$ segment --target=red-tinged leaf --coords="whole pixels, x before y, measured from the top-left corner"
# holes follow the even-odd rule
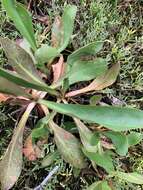
[[[34,107],[35,105],[35,103],[31,103],[27,108],[22,117],[19,123],[17,128],[15,129],[14,134],[6,152],[2,159],[0,163],[0,171],[2,171],[0,174],[1,190],[7,190],[11,189],[17,180],[20,175],[22,168],[22,160],[23,134],[24,128],[30,113]]]
[[[101,90],[111,85],[115,82],[117,77],[119,73],[120,68],[120,64],[118,63],[114,65],[109,69],[109,70],[105,72],[106,73],[98,77],[92,82],[88,86],[81,89],[69,92],[66,95],[66,97],[72,97],[80,94],[89,92],[90,91]]]
[[[64,160],[72,165],[77,168],[84,168],[86,167],[86,163],[84,159],[84,156],[81,150],[81,145],[76,137],[74,136],[70,133],[61,128],[54,123],[52,121],[52,128],[54,132],[55,141],[57,146],[58,150],[62,156]]]
[[[24,156],[28,158],[27,159],[31,161],[35,161],[38,157],[38,154],[37,156],[35,149],[34,151],[34,146],[32,142],[32,139],[31,134],[26,140],[24,145],[23,152]]]
[[[64,73],[65,67],[63,56],[61,56],[59,60],[56,64],[52,65],[53,73],[53,78],[54,76],[53,83],[55,83],[62,77]]]
[[[10,98],[10,96],[2,94],[1,92],[0,94],[0,103],[3,102],[4,102]]]

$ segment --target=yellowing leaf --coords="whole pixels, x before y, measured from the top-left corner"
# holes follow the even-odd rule
[[[81,89],[69,92],[66,95],[66,97],[70,97],[78,95],[84,93],[91,91],[97,90],[101,90],[111,85],[115,82],[117,77],[119,73],[120,68],[120,64],[118,63],[114,65],[107,71],[102,75],[98,77],[92,82],[88,86]]]
[[[0,163],[0,172],[1,170],[0,174],[1,190],[7,190],[11,189],[17,180],[21,172],[22,168],[22,156],[23,138],[23,134],[24,128],[30,113],[33,108],[34,108],[35,104],[36,103],[31,103],[27,108],[22,117],[19,123],[17,128],[15,129],[14,134],[6,152],[2,159],[2,160]]]

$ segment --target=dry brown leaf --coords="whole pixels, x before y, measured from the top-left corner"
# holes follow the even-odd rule
[[[54,24],[53,22],[53,27],[52,31],[51,40],[52,46],[58,48],[60,44],[58,44],[62,41],[61,40],[63,37],[61,32],[63,27],[62,20],[63,19],[59,16],[58,15],[55,19]]]
[[[22,158],[23,134],[24,128],[30,113],[35,106],[36,102],[29,104],[21,119],[18,124],[17,128],[15,130],[11,141],[4,156],[3,157],[0,163],[0,172],[1,170],[0,174],[1,190],[7,190],[11,189],[17,180],[20,175],[22,168]]]
[[[37,158],[41,158],[43,153],[42,150],[42,148],[43,144],[47,143],[47,139],[45,142],[45,140],[41,140],[36,143],[38,144],[33,144],[32,141],[32,136],[30,135],[26,140],[24,145],[23,152],[23,153],[27,159],[31,161],[35,161]]]
[[[64,96],[66,97],[71,97],[81,94],[91,91],[97,90],[101,90],[111,85],[115,82],[119,72],[120,68],[120,64],[118,63],[116,64],[115,64],[107,71],[103,75],[98,77],[86,87],[85,87],[81,89],[69,92]]]
[[[33,161],[37,159],[37,156],[33,147],[31,134],[26,140],[24,145],[23,152],[24,155],[26,155],[24,156],[28,158],[28,160]]]
[[[53,83],[55,83],[63,76],[65,68],[64,59],[62,55],[61,55],[59,60],[56,64],[52,65],[53,73]]]
[[[44,24],[45,25],[50,25],[50,21],[48,16],[37,16],[37,20]]]

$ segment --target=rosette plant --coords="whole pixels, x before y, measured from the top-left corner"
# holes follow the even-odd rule
[[[69,5],[65,6],[62,17],[56,17],[51,32],[51,44],[40,44],[34,31],[30,14],[23,5],[13,0],[2,0],[2,4],[8,15],[24,38],[15,42],[7,38],[0,38],[0,42],[10,65],[9,70],[4,67],[0,67],[0,89],[1,93],[9,95],[11,101],[16,104],[20,104],[25,110],[14,131],[12,139],[8,147],[6,152],[2,158],[0,164],[1,174],[0,172],[1,190],[7,190],[12,188],[20,175],[22,167],[22,163],[23,153],[30,160],[35,160],[40,157],[40,148],[37,147],[36,143],[40,138],[48,139],[50,133],[55,134],[53,138],[56,145],[58,154],[60,154],[64,160],[75,167],[81,169],[89,166],[89,160],[96,171],[97,166],[102,167],[107,173],[107,178],[92,185],[87,189],[113,189],[107,181],[112,177],[116,176],[131,182],[139,184],[143,184],[143,177],[136,173],[124,173],[116,169],[114,165],[113,159],[116,153],[122,156],[126,155],[129,147],[139,143],[142,139],[142,135],[137,132],[133,132],[123,133],[134,129],[143,128],[143,111],[126,107],[121,107],[105,105],[100,104],[101,96],[97,95],[102,90],[115,82],[119,73],[120,67],[119,63],[114,64],[110,63],[104,58],[98,56],[105,42],[96,41],[78,49],[67,56],[64,51],[71,41],[77,9],[75,5]],[[32,132],[23,144],[23,134],[26,123],[31,112],[36,106],[38,111],[43,113],[43,119],[40,118]],[[63,114],[71,118],[77,128],[74,135],[71,130],[66,130],[63,124]],[[90,104],[82,105],[80,101],[76,101],[75,97],[80,97],[81,94],[93,95],[93,91],[95,95],[91,99]],[[104,140],[107,139],[112,142],[110,145]],[[58,118],[58,122],[55,122],[55,118]],[[79,133],[79,138],[77,138],[77,133]]]

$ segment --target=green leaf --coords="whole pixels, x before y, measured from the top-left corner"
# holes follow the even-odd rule
[[[35,105],[35,103],[31,103],[27,108],[22,117],[17,127],[14,132],[14,134],[6,152],[2,159],[0,163],[0,170],[3,172],[0,172],[0,176],[1,188],[3,190],[7,190],[11,189],[17,180],[20,175],[22,168],[22,157],[23,139],[23,134],[24,128],[30,113],[34,107]]]
[[[84,81],[88,81],[94,79],[98,76],[104,73],[107,69],[107,65],[106,60],[101,58],[98,58],[92,61],[76,61],[70,65],[71,67],[69,70],[69,72],[67,76],[69,81],[69,83],[70,85],[75,83],[77,82]]]
[[[35,127],[32,131],[31,135],[32,137],[32,141],[34,141],[34,144],[36,140],[42,137],[42,138],[47,137],[48,139],[49,132],[48,125],[48,121],[49,121],[47,117],[47,116],[39,120]]]
[[[143,134],[142,134],[138,132],[131,132],[131,133],[127,135],[128,143],[129,147],[132,146],[133,146],[140,143],[143,139]]]
[[[20,32],[27,40],[30,44],[33,50],[35,51],[36,49],[36,43],[34,35],[34,29],[33,31],[32,21],[31,17],[26,9],[19,3],[15,2],[15,0],[2,0],[2,3],[8,15],[13,21],[16,27]]]
[[[30,82],[26,80],[25,80],[18,75],[4,69],[0,67],[0,76],[10,81],[11,81],[16,84],[21,86],[34,89],[42,91],[45,91],[49,93],[49,94],[56,95],[57,97],[58,93],[58,92],[52,89],[45,84],[35,84]]]
[[[41,166],[43,167],[47,167],[51,165],[57,158],[59,155],[58,151],[54,151],[56,152],[49,153],[41,162]]]
[[[132,129],[143,128],[143,111],[136,109],[129,108],[125,108],[109,106],[93,106],[87,105],[67,104],[60,104],[49,101],[43,100],[39,100],[39,103],[42,104],[46,105],[47,107],[56,111],[60,113],[64,114],[84,120],[90,123],[97,123],[99,124],[115,131],[124,131]]]
[[[80,136],[81,141],[83,145],[86,150],[87,151],[96,153],[94,152],[97,152],[97,145],[99,141],[99,138],[97,137],[96,145],[95,142],[93,145],[93,135],[94,133],[85,126],[84,123],[79,120],[80,119],[74,118],[74,120],[78,128]],[[91,141],[92,139],[92,143],[91,145]]]
[[[120,64],[118,63],[116,64],[115,64],[103,74],[100,76],[99,76],[94,80],[87,86],[81,89],[80,89],[73,91],[70,92],[66,94],[66,97],[70,97],[85,93],[87,92],[101,90],[113,84],[116,80],[119,73],[120,68]]]
[[[124,180],[131,183],[139,184],[143,184],[143,175],[141,175],[137,173],[133,172],[135,173],[129,173],[119,172],[114,173],[120,178],[123,180]]]
[[[77,61],[81,61],[79,60],[83,61],[90,60],[94,59],[90,56],[94,56],[102,49],[103,45],[103,42],[94,42],[92,43],[91,43],[81,48],[80,48],[74,52],[70,55],[68,56],[67,63],[72,65],[74,63]]]
[[[90,100],[90,105],[95,105],[99,103],[102,98],[102,95],[95,95],[91,97]]]
[[[87,190],[111,190],[111,189],[108,184],[107,181],[99,181],[92,184],[92,185],[87,188]]]
[[[16,96],[23,96],[29,98],[31,98],[31,95],[25,92],[24,89],[13,83],[6,79],[2,77],[0,77],[0,92],[13,95]]]
[[[112,158],[108,151],[101,153],[103,154],[97,153],[99,152],[93,153],[95,152],[89,152],[84,149],[83,150],[84,154],[92,161],[94,161],[98,166],[102,167],[109,173],[114,171],[114,168]]]
[[[46,63],[47,63],[51,60],[60,55],[59,54],[59,53],[57,49],[53,47],[51,47],[47,45],[43,44],[45,45],[43,45],[38,49],[37,50],[35,53],[36,60],[37,60],[40,65]]]
[[[66,48],[69,43],[71,36],[73,32],[75,16],[76,16],[77,8],[76,6],[72,5],[67,5],[65,9],[61,20],[59,16],[57,21],[57,17],[56,19],[53,26],[52,33],[52,42],[54,45],[54,47],[58,48],[58,51],[61,52]]]
[[[77,138],[70,133],[59,127],[54,123],[52,124],[52,128],[54,132],[54,136],[55,140],[58,150],[62,156],[64,160],[72,165],[77,168],[84,168],[86,167],[86,163],[84,159],[84,156],[81,150],[81,146]]]
[[[29,43],[26,39],[19,39],[17,43],[20,47],[26,51],[31,57],[33,61],[34,64],[36,64],[36,62],[35,58],[31,49],[31,47]]]
[[[128,140],[126,136],[126,135],[123,134],[118,132],[108,131],[103,133],[106,137],[110,138],[115,146],[116,150],[116,151],[119,155],[124,156],[128,153]]]
[[[19,46],[14,42],[7,38],[2,38],[1,37],[0,42],[5,52],[8,59],[9,63],[20,76],[26,80],[27,80],[33,83],[38,84],[42,84],[46,85],[44,83],[38,74],[36,68],[35,68],[33,60],[29,54],[29,53]]]

